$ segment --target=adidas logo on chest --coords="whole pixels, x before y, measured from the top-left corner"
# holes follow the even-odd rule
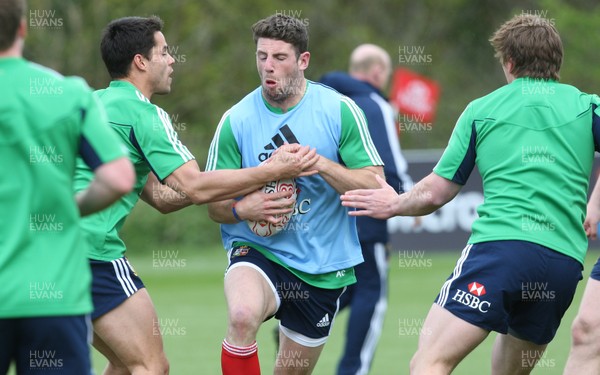
[[[258,158],[259,162],[263,162],[269,158],[275,149],[287,143],[291,144],[299,142],[295,135],[287,124],[280,128],[277,134],[271,138],[271,142],[265,145],[264,148],[265,152],[259,153]]]

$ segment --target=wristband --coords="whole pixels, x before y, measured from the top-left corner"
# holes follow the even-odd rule
[[[238,222],[242,222],[243,221],[238,215],[235,207],[238,202],[237,200],[232,206],[232,213],[234,217]]]

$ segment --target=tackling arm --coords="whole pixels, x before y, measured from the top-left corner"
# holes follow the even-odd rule
[[[166,183],[175,190],[186,195],[195,204],[200,204],[232,198],[249,193],[259,188],[267,182],[278,179],[309,175],[317,172],[310,170],[319,159],[315,149],[306,146],[294,145],[283,145],[275,156],[270,158],[269,162],[257,167],[249,168],[216,170],[201,172],[195,160],[190,160],[177,169],[165,179]]]
[[[393,188],[378,176],[376,177],[380,184],[380,189],[360,190],[348,191],[341,197],[343,206],[356,208],[360,210],[350,212],[350,216],[369,216],[380,219],[385,219],[395,216],[419,216],[429,214],[453,199],[463,186],[432,173],[414,186],[408,193],[398,195]]]
[[[152,172],[148,174],[148,178],[140,197],[143,200],[151,206],[163,214],[174,212],[193,204],[190,198],[186,195],[173,189],[167,185],[162,184]]]

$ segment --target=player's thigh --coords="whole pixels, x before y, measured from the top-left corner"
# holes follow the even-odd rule
[[[275,285],[277,283],[272,264],[258,251],[247,246],[235,247],[230,253],[230,264],[226,272],[224,283],[224,290],[230,319],[249,319],[261,322],[273,316],[279,307],[280,301]]]
[[[95,320],[103,315],[119,306],[131,296],[144,287],[143,283],[125,256],[111,261],[90,260],[90,266],[92,273],[92,297],[94,306],[94,310],[92,314],[92,320]]]
[[[91,327],[89,316],[83,315],[73,316],[42,317],[19,319],[18,328],[19,337],[16,358],[17,374],[38,374],[43,373],[78,374],[92,374],[90,355]]]
[[[302,281],[285,268],[280,268],[277,275],[280,280],[281,306],[276,315],[280,322],[280,338],[281,343],[276,362],[276,374],[307,374],[312,371],[329,336],[338,311],[340,298],[344,293],[345,287],[333,289],[319,288]]]
[[[325,343],[315,346],[305,346],[295,341],[289,330],[285,330],[286,334],[282,331],[280,331],[280,344],[274,368],[274,374],[278,375],[301,374],[310,374],[313,370],[324,347]]]
[[[492,375],[510,375],[529,374],[538,361],[542,359],[547,345],[538,345],[530,341],[522,340],[511,335],[497,334],[494,344],[492,359]]]
[[[159,321],[154,306],[146,289],[142,288],[114,309],[94,320],[94,333],[116,354],[123,364],[129,367],[133,365],[150,361],[159,360],[164,356],[162,339]]]
[[[129,373],[125,365],[121,361],[117,355],[94,331],[93,344],[94,348],[107,358],[111,365],[114,367],[121,369],[127,374]]]
[[[423,324],[419,339],[417,355],[415,357],[419,363],[444,363],[448,364],[452,367],[456,366],[460,361],[489,335],[489,331],[485,330],[458,317],[437,304],[433,304]]]
[[[581,302],[575,321],[575,323],[587,332],[593,332],[597,335],[600,335],[600,259],[594,267],[588,280]]]
[[[536,257],[523,260],[527,263],[538,263],[540,267],[535,267],[522,278],[516,286],[517,292],[517,298],[513,299],[509,317],[509,333],[517,338],[540,345],[548,344],[554,338],[565,312],[571,304],[578,284],[582,277],[582,265],[575,259],[535,244],[531,244],[536,249],[533,253]]]

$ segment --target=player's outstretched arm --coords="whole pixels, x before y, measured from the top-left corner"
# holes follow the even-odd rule
[[[85,216],[101,210],[107,207],[132,190],[135,180],[135,172],[131,163],[127,157],[122,157],[104,164],[96,168],[94,179],[87,188],[76,195],[76,201],[80,211],[80,216]]]
[[[181,192],[175,190],[165,184],[162,184],[154,174],[151,171],[148,175],[148,179],[140,196],[142,200],[163,214],[174,212],[194,204],[188,196]]]
[[[342,206],[355,208],[359,210],[348,212],[352,216],[369,216],[380,219],[387,219],[393,216],[419,216],[429,214],[453,199],[463,186],[432,173],[414,186],[409,192],[398,195],[393,188],[386,183],[380,176],[375,177],[381,186],[377,189],[365,189],[349,191],[341,196]]]
[[[232,198],[244,195],[258,189],[267,182],[279,179],[308,175],[316,173],[312,168],[319,159],[319,155],[314,150],[307,146],[295,145],[283,145],[275,158],[269,162],[257,167],[231,170],[226,169],[201,172],[195,160],[191,160],[181,166],[168,176],[165,181],[169,186],[181,193],[185,194],[195,204],[200,204]]]
[[[292,212],[295,202],[290,191],[283,191],[272,193],[265,193],[259,190],[256,190],[238,201],[232,199],[224,201],[214,202],[208,204],[208,210],[210,218],[214,221],[223,224],[234,224],[238,222],[247,220],[252,221],[266,221],[273,224],[277,224],[284,218],[280,215]],[[233,206],[235,203],[236,218],[233,213]]]

